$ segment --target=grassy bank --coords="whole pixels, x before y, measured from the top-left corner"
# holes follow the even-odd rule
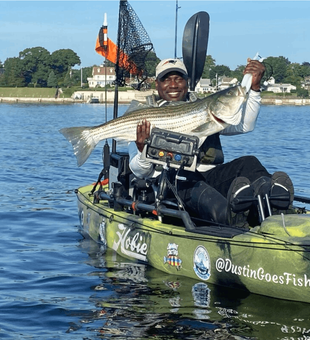
[[[30,98],[54,98],[56,93],[56,88],[39,88],[17,87],[0,87],[0,97]],[[77,87],[65,88],[62,89],[63,92],[59,94],[59,98],[71,98],[72,94],[76,91],[81,90],[82,87],[75,86]],[[101,88],[93,88],[89,89],[87,88],[82,90],[87,91],[96,92],[94,91],[102,92],[105,90]],[[133,90],[129,87],[120,87],[118,91],[122,91]],[[110,91],[115,89],[109,89]]]
[[[22,98],[20,97],[27,98],[54,98],[56,93],[56,89],[54,88],[31,88],[23,87],[25,88],[11,87],[0,87],[0,97],[15,97]],[[60,98],[70,98],[74,90],[70,89],[65,89],[62,91],[64,92],[59,95]]]

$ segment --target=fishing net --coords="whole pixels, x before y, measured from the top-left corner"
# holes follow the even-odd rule
[[[131,74],[137,77],[138,83],[137,89],[139,89],[147,77],[146,64],[146,59],[149,52],[152,51],[155,53],[153,45],[139,18],[127,0],[121,0],[119,10],[118,36],[117,37],[117,60],[115,69],[116,75],[116,84],[123,87],[126,83],[126,79]]]

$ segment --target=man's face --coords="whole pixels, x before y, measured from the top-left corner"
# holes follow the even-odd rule
[[[174,71],[166,74],[163,78],[156,80],[156,88],[160,97],[165,100],[170,101],[184,101],[186,97],[186,95],[188,91],[188,87],[187,80],[183,78],[183,76],[178,72],[174,72]]]

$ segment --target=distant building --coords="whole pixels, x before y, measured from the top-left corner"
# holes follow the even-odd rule
[[[105,67],[103,65],[99,66],[94,66],[92,72],[92,77],[87,78],[88,83],[90,88],[101,87],[105,87],[106,83],[108,85],[112,85],[116,78],[115,73],[114,67]]]
[[[291,84],[280,83],[280,84],[275,83],[275,80],[272,76],[268,82],[268,84],[266,87],[266,91],[267,91],[275,93],[290,93],[291,91],[292,90],[296,90],[296,86],[295,86]]]
[[[205,79],[201,78],[197,84],[195,91],[198,93],[205,93],[214,92],[215,90],[213,86],[212,88],[211,80],[209,79]]]
[[[231,78],[223,76],[220,76],[215,79],[216,84],[214,85],[216,86],[212,86],[212,83],[210,79],[205,79],[201,78],[198,83],[195,89],[196,93],[213,93],[217,91],[222,90],[235,85],[239,83],[238,82],[237,78]]]
[[[238,79],[236,78],[232,78],[223,76],[219,76],[221,77],[218,77],[218,83],[217,81],[218,90],[223,90],[227,88],[235,85],[238,84]]]

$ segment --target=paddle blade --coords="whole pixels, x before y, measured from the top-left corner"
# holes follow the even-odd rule
[[[206,57],[208,41],[209,33],[209,14],[206,12],[198,12],[189,19],[185,26],[183,35],[182,46],[183,61],[187,69],[190,81],[190,90],[194,91],[195,87],[200,79],[202,75]]]

